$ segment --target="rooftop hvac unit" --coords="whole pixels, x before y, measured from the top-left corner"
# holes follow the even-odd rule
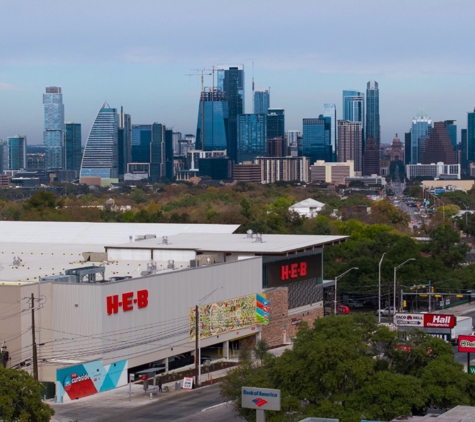
[[[61,275],[46,276],[39,279],[40,282],[53,282],[72,283],[77,283],[79,282],[79,278],[75,275],[69,275],[59,274]]]
[[[256,236],[255,242],[253,243],[261,243],[263,242],[262,235],[263,234],[257,233]]]
[[[174,269],[174,260],[168,260],[168,263],[167,268],[170,269]]]
[[[168,244],[168,236],[162,236],[162,244]]]

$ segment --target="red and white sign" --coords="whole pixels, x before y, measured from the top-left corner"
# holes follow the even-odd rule
[[[121,296],[118,295],[106,296],[107,314],[109,315],[118,313],[120,307],[125,312],[133,310],[135,306],[140,309],[148,306],[148,290],[138,290],[136,295],[134,295],[134,292],[127,292],[122,294]]]
[[[193,389],[193,378],[191,377],[184,377],[183,381],[183,385],[182,387],[183,389],[187,389],[189,390]]]
[[[337,314],[345,314],[343,315],[349,314],[350,310],[348,306],[342,305],[338,305],[337,308]]]
[[[409,353],[411,351],[410,346],[402,344],[398,344],[397,349],[400,350],[405,351]]]
[[[456,324],[456,319],[455,315],[433,314],[424,314],[424,327],[427,328],[449,328],[447,329],[453,328]]]
[[[458,338],[458,351],[461,352],[471,353],[475,353],[475,336],[471,335],[459,335]]]

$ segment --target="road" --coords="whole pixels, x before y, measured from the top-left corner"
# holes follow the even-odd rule
[[[128,422],[132,420],[141,422],[156,421],[166,422],[170,421],[179,422],[220,422],[224,420],[229,421],[244,421],[234,415],[232,405],[226,403],[219,393],[219,383],[210,386],[190,391],[184,391],[177,395],[170,397],[160,395],[148,404],[125,409],[118,406],[114,408],[109,402],[103,406],[89,406],[85,405],[78,407],[56,408],[57,412],[55,416],[63,420],[77,420],[83,422]]]

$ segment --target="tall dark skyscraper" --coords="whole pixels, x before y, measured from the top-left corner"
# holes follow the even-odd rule
[[[121,179],[127,171],[127,164],[132,161],[131,148],[132,131],[131,116],[123,112],[123,107],[121,107],[121,111],[119,117],[118,142],[118,174]]]
[[[467,115],[467,152],[467,158],[468,164],[475,162],[475,107],[473,112],[468,112]]]
[[[453,121],[445,121],[443,122],[435,122],[427,141],[426,142],[421,162],[423,164],[428,164],[440,162],[444,162],[444,164],[457,164],[456,154],[453,148],[451,139],[447,130],[448,123]]]
[[[367,83],[366,98],[366,118],[365,133],[365,137],[368,138],[372,136],[376,139],[376,142],[379,147],[381,141],[380,136],[380,124],[379,101],[379,93],[378,82],[372,80]]]
[[[363,176],[370,176],[374,174],[379,175],[380,171],[380,156],[379,147],[377,143],[376,138],[372,136],[369,136],[366,142],[366,146],[363,158]]]
[[[284,109],[278,108],[268,109],[267,124],[267,138],[270,139],[282,138],[282,149],[281,153],[276,156],[287,156],[287,146],[285,140],[285,113]]]
[[[244,69],[240,69],[239,67],[230,67],[229,69],[223,70],[218,70],[218,89],[224,93],[228,103],[227,143],[227,155],[235,162],[237,162],[237,116],[243,114],[245,109],[244,102]]]
[[[81,124],[75,123],[65,123],[65,146],[64,151],[65,161],[64,170],[72,170],[76,171],[76,178],[79,174],[81,163],[82,157],[81,134]]]

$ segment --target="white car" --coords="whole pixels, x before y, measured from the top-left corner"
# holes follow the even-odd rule
[[[397,308],[391,307],[386,307],[386,308],[378,310],[376,313],[377,316],[379,314],[383,316],[395,315],[396,312],[397,314]]]
[[[347,305],[350,308],[363,308],[363,303],[352,299],[349,299]]]

